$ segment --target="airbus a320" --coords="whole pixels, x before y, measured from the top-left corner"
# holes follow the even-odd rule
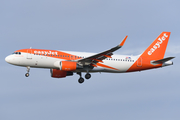
[[[173,61],[169,61],[175,57],[170,57],[164,58],[164,56],[169,39],[170,35],[170,32],[162,32],[153,42],[142,54],[134,56],[130,55],[119,55],[113,54],[116,50],[120,49],[124,44],[128,36],[125,37],[120,44],[110,49],[103,52],[97,53],[78,52],[68,51],[53,50],[37,49],[21,49],[14,52],[10,55],[5,58],[5,61],[13,65],[25,67],[27,68],[27,73],[24,75],[27,77],[29,76],[29,72],[31,67],[34,68],[45,68],[50,69],[51,77],[56,78],[63,78],[67,76],[71,76],[75,73],[77,73],[80,77],[78,80],[79,84],[84,82],[84,78],[82,76],[82,72],[86,72],[85,76],[86,80],[91,78],[91,74],[89,73],[98,72],[120,73],[140,71],[145,70],[157,68],[172,65]]]

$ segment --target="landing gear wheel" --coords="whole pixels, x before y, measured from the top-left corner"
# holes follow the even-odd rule
[[[91,78],[91,74],[87,73],[85,76],[86,79],[90,79]]]
[[[27,68],[27,73],[24,75],[27,77],[29,77],[30,66],[25,67]]]
[[[84,82],[84,78],[80,77],[78,81],[80,84]]]
[[[25,76],[28,77],[29,77],[29,73],[26,73]]]

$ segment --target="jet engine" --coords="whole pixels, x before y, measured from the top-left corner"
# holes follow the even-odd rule
[[[51,77],[56,78],[63,78],[67,76],[72,76],[73,74],[73,72],[68,71],[64,71],[57,69],[50,69]]]
[[[73,71],[77,69],[78,67],[77,63],[76,62],[66,61],[60,61],[60,70],[65,71]]]

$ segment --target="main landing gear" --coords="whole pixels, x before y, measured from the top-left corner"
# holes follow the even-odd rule
[[[77,72],[78,75],[80,75],[80,79],[79,77],[78,81],[81,85],[84,81],[84,77],[83,79],[81,72]],[[87,73],[85,76],[86,79],[90,79],[91,78],[91,74]]]
[[[27,66],[27,73],[24,75],[27,77],[29,77],[30,66]]]
[[[86,79],[90,79],[91,78],[91,74],[87,73],[85,76]]]

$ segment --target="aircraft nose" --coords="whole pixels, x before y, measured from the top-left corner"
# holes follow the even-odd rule
[[[5,59],[6,62],[9,63],[10,63],[10,56],[7,56]]]

